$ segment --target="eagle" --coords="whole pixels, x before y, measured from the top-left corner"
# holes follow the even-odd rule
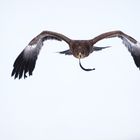
[[[11,74],[12,77],[13,75],[15,79],[17,78],[21,79],[22,77],[26,78],[27,76],[27,72],[29,76],[31,76],[35,67],[37,58],[38,58],[39,53],[43,45],[44,41],[48,40],[52,40],[63,41],[67,43],[69,47],[69,49],[59,52],[60,54],[71,55],[72,55],[78,59],[79,59],[79,64],[82,69],[86,71],[91,71],[96,69],[94,68],[90,69],[88,68],[84,68],[81,63],[81,59],[88,57],[89,55],[95,51],[99,51],[103,49],[109,48],[111,46],[101,47],[95,46],[96,43],[104,39],[107,39],[116,37],[121,39],[124,45],[128,50],[130,52],[137,67],[140,69],[140,43],[132,37],[125,33],[119,30],[114,30],[116,31],[111,31],[103,33],[97,36],[92,39],[86,40],[75,40],[71,39],[64,35],[63,34],[51,31],[43,31],[38,35],[32,39],[29,43],[23,50],[16,59],[13,65],[13,70]]]

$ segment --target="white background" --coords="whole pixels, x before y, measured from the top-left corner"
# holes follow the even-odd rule
[[[106,49],[102,51],[94,53],[82,61],[83,65],[90,68],[95,67],[96,71],[86,72],[80,69],[77,59],[72,56],[67,56],[55,53],[69,48],[65,42],[49,41],[45,42],[43,49],[41,51],[37,61],[37,64],[32,76],[21,80],[16,80],[10,77],[14,61],[20,52],[21,52],[31,39],[44,30],[49,30],[62,33],[67,36],[73,39],[90,39],[101,33],[113,30],[121,30],[140,41],[140,0],[86,0],[34,0],[10,0],[0,0],[0,39],[1,44],[0,59],[0,82],[1,86],[0,91],[0,139],[3,140],[94,140],[140,140],[140,72],[134,63],[130,54],[118,38],[101,41],[100,46],[112,45],[112,48]]]

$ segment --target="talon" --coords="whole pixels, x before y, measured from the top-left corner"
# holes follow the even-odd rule
[[[80,58],[79,60],[79,64],[81,68],[85,71],[91,71],[96,69],[94,68],[90,69],[88,68],[84,68],[81,63]]]

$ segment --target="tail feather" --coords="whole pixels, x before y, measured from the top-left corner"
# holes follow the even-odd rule
[[[72,55],[72,53],[70,49],[67,50],[59,52],[57,53],[68,55]]]

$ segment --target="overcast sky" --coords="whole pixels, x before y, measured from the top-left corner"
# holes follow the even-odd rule
[[[78,60],[72,56],[61,55],[55,52],[66,50],[68,47],[65,42],[49,41],[45,42],[38,58],[36,66],[32,76],[26,79],[16,80],[10,77],[14,61],[19,54],[29,42],[32,38],[44,30],[48,30],[62,33],[73,39],[90,39],[104,32],[114,30],[121,30],[140,41],[140,0],[85,0],[33,0],[10,0],[0,0],[0,32],[1,43],[0,60],[1,67],[0,70],[1,83],[0,100],[0,139],[3,140],[140,140],[140,71],[135,65],[130,54],[119,39],[109,39],[100,42],[99,46],[104,46],[111,45],[111,48],[98,52],[94,53],[87,58],[82,60],[82,64],[86,67],[91,68],[95,66],[96,70],[91,72],[86,72],[81,69],[78,64]]]

